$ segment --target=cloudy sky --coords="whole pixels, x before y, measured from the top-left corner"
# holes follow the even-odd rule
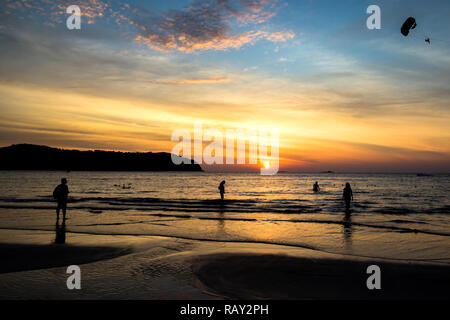
[[[15,143],[34,143],[66,148],[136,151],[170,151],[176,143],[169,140],[175,129],[193,129],[194,121],[201,121],[204,128],[229,129],[277,128],[280,133],[280,170],[319,171],[450,172],[450,27],[448,23],[450,1],[389,0],[385,1],[341,0],[285,0],[126,1],[80,0],[60,1],[3,0],[0,4],[0,147]],[[368,30],[366,7],[375,3],[381,7],[381,30]],[[68,30],[66,7],[77,4],[81,9],[81,30]],[[401,35],[400,26],[409,15],[415,17],[418,25],[407,38]],[[424,43],[427,36],[432,44]]]

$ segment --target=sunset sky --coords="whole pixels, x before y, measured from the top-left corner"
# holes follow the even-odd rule
[[[413,172],[450,172],[450,28],[449,24],[450,0],[435,1],[285,0],[137,1],[73,0],[69,1],[7,1],[0,2],[0,147],[16,143],[33,143],[65,148],[135,151],[170,151],[176,143],[170,140],[173,130],[194,128],[194,121],[201,121],[204,128],[234,129],[277,128],[280,134],[280,170],[310,171]],[[77,4],[81,9],[81,30],[67,30],[65,8]],[[381,7],[381,30],[368,30],[366,7],[375,3]],[[408,16],[416,17],[418,27],[407,37],[401,36],[400,27]],[[424,42],[425,37],[430,37],[431,45]]]

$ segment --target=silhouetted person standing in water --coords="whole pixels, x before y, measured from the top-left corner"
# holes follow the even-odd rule
[[[346,207],[347,211],[350,207],[350,204],[353,199],[353,193],[350,184],[347,182],[344,189],[343,194],[343,198],[345,202]]]
[[[222,201],[224,200],[225,186],[224,188],[225,182],[226,181],[222,181],[219,186],[218,188],[220,192],[221,199]]]
[[[69,191],[67,185],[67,181],[66,177],[61,179],[61,184],[56,187],[53,193],[53,196],[57,202],[57,207],[56,211],[57,215],[57,225],[59,221],[59,213],[62,208],[63,214],[63,224],[65,224],[67,203]]]
[[[313,186],[313,191],[315,192],[319,192],[320,190],[320,188],[318,183],[317,180]]]

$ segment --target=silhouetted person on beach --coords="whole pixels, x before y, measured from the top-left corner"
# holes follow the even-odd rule
[[[320,187],[317,181],[316,181],[314,185],[313,186],[313,191],[315,192],[319,192],[320,191]]]
[[[224,184],[225,186],[225,181],[222,181],[219,186],[218,188],[220,192],[221,199],[223,202],[224,198],[225,188]]]
[[[347,211],[350,207],[350,204],[353,199],[353,193],[350,184],[347,182],[344,189],[343,194],[343,198],[345,202],[346,207]]]
[[[69,191],[67,185],[67,181],[66,177],[61,179],[61,184],[56,187],[53,193],[53,196],[57,202],[57,207],[56,211],[57,215],[57,224],[59,221],[59,213],[62,208],[63,214],[63,225],[65,222],[66,216],[66,212],[68,197]]]

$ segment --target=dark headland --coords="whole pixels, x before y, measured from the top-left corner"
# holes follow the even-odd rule
[[[97,150],[91,151],[69,150],[29,144],[17,144],[6,147],[0,148],[0,170],[48,170],[81,171],[202,171],[202,167],[190,159],[190,164],[185,164],[175,165],[171,159],[171,154],[162,152],[156,153],[148,152],[144,153],[132,152],[122,152]]]

